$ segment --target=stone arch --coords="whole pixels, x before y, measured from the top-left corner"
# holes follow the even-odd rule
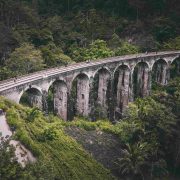
[[[110,94],[111,92],[111,74],[108,68],[104,67],[102,68],[100,68],[95,72],[92,85],[91,96],[93,100],[93,102],[91,102],[91,112],[93,116],[99,117],[106,118],[110,116],[110,98],[112,98]]]
[[[114,92],[116,104],[114,105],[116,106],[115,111],[115,118],[117,119],[121,118],[123,113],[127,106],[129,102],[130,90],[130,83],[131,73],[130,68],[126,65],[120,65],[116,70],[114,73]]]
[[[121,64],[117,65],[113,73],[113,79],[115,76],[115,74],[121,66],[123,66],[127,67],[127,69],[131,70],[130,66],[128,65],[130,64],[124,63],[119,63]]]
[[[97,75],[100,70],[104,69],[105,70],[111,75],[111,71],[108,67],[104,66],[103,67],[99,67],[93,74],[93,78]]]
[[[133,76],[132,78],[133,88],[133,92],[134,98],[140,97],[144,97],[148,95],[149,95],[150,83],[150,76],[149,67],[147,63],[145,62],[139,62],[139,64],[138,62],[134,68],[132,76]]]
[[[48,85],[46,89],[47,91],[48,92],[52,85],[57,81],[61,81],[66,84],[67,84],[65,79],[63,77],[59,77],[55,79],[54,78],[51,82],[50,80],[50,84],[49,82]]]
[[[173,60],[170,65],[170,78],[173,78],[180,75],[180,56],[174,59]]]
[[[61,118],[65,120],[67,120],[67,113],[68,93],[67,85],[65,81],[61,80],[55,80],[51,85],[49,88],[48,93],[48,103],[49,111],[52,111]]]
[[[72,120],[75,115],[86,116],[90,115],[89,114],[89,94],[90,88],[89,83],[90,85],[90,80],[87,74],[83,73],[78,73],[73,79],[70,92],[70,101],[69,105],[71,106],[69,108],[70,112],[68,113],[72,115],[68,118]]]
[[[77,79],[77,77],[83,76],[88,78],[89,80],[90,78],[89,74],[83,71],[81,71],[76,73],[75,74],[72,79],[71,82],[71,88],[73,83],[76,79]]]
[[[155,81],[155,82],[163,85],[167,83],[168,67],[168,63],[163,59],[159,59],[153,64],[152,71],[152,80]]]
[[[180,55],[178,55],[172,59],[171,60],[171,64],[178,59],[180,59]]]
[[[140,64],[146,64],[147,68],[150,70],[151,69],[151,65],[150,62],[145,61],[141,60],[138,60],[137,63],[136,63],[130,68],[132,72],[134,72],[135,68],[138,68],[136,67]],[[133,74],[133,73],[132,73],[132,74]]]
[[[19,103],[21,103],[27,105],[31,107],[36,107],[42,110],[43,105],[42,102],[42,91],[39,87],[35,86],[28,85],[30,86],[27,87],[20,93],[19,98]]]

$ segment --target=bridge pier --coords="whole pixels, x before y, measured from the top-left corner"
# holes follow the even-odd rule
[[[123,113],[127,106],[129,102],[129,90],[130,76],[130,72],[126,67],[122,67],[121,69],[120,67],[119,74],[117,88],[117,107],[122,115],[122,113]]]
[[[89,96],[90,90],[89,81],[88,77],[87,77],[83,75],[81,77],[80,75],[78,79],[77,77],[77,104],[76,102],[77,109],[77,113],[78,115],[87,116],[89,115]]]
[[[110,75],[108,71],[104,69],[102,69],[98,72],[99,77],[98,82],[98,97],[97,99],[98,107],[99,105],[105,117],[109,116],[108,115],[108,98],[109,98],[111,97],[107,97],[108,91],[110,91]]]
[[[54,110],[55,114],[56,114],[61,118],[64,120],[67,120],[67,99],[68,101],[67,96],[67,87],[65,83],[61,81],[56,81],[58,82],[54,83],[53,92],[54,106]]]
[[[158,83],[162,85],[163,85],[167,84],[168,76],[168,67],[167,63],[163,60],[157,60],[159,61],[155,62],[153,69],[154,73],[153,71],[154,76],[153,80]]]
[[[133,75],[134,80],[133,84],[134,92],[134,96],[135,98],[140,97],[144,97],[149,95],[149,76],[150,74],[149,69],[146,63],[142,62],[140,62],[137,66],[137,68],[136,66],[134,72],[135,74]]]

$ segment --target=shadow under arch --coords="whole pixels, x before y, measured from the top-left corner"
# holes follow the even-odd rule
[[[68,119],[71,120],[73,120],[75,116],[82,116],[87,117],[89,114],[89,100],[90,84],[90,80],[87,74],[83,73],[79,73],[75,78],[74,76],[72,83],[70,92],[69,97],[69,105],[68,109],[69,113],[68,112],[69,116]]]
[[[98,118],[107,118],[107,117],[111,119],[111,109],[110,111],[111,104],[109,103],[113,102],[111,100],[112,96],[111,98],[111,74],[109,70],[103,67],[103,68],[98,69],[94,75],[90,95],[91,113],[92,114],[90,114],[93,121],[97,119]]]
[[[67,120],[67,114],[68,106],[67,108],[68,100],[68,94],[67,85],[65,81],[61,80],[55,80],[50,86],[48,92],[48,97],[47,101],[48,105],[48,112],[53,113],[58,116],[64,120]]]
[[[149,67],[147,63],[145,62],[140,62],[138,63],[137,63],[133,71],[133,91],[134,99],[138,98],[139,97],[144,97],[148,95],[149,95],[149,87],[150,89],[149,85],[150,79]]]
[[[167,83],[168,75],[168,64],[164,59],[160,59],[158,60],[153,64],[152,71],[152,82],[153,82],[164,85]]]
[[[120,65],[116,70],[114,73],[114,84],[113,91],[114,95],[115,111],[115,119],[119,119],[122,118],[123,113],[125,110],[129,102],[130,90],[130,74],[131,72],[128,66],[126,65]]]
[[[19,99],[19,103],[24,105],[27,106],[32,107],[36,107],[40,109],[41,111],[43,107],[42,98],[42,91],[41,93],[40,89],[37,88],[30,85],[29,87],[28,87],[24,90],[22,92]]]

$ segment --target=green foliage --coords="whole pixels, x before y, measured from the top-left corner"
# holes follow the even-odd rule
[[[15,157],[15,150],[13,146],[9,145],[9,140],[5,139],[2,139],[1,135],[0,138],[1,138],[0,145],[0,160],[1,158],[0,165],[0,179],[6,180],[13,179],[24,179],[26,176],[26,174],[21,167],[17,161],[17,159]]]
[[[62,124],[65,122],[53,116],[47,117],[53,119],[50,121],[46,119],[48,118],[43,116],[43,114],[35,109],[26,108],[15,104],[8,101],[3,98],[0,98],[0,107],[4,107],[6,110],[8,123],[12,126],[16,126],[15,138],[18,140],[34,154],[38,161],[34,164],[31,164],[26,167],[26,169],[15,169],[14,164],[11,164],[14,169],[13,173],[4,175],[5,177],[9,177],[12,175],[11,179],[13,179],[13,174],[16,174],[17,179],[21,173],[25,174],[22,179],[87,179],[115,179],[111,176],[110,172],[103,167],[98,163],[86,152],[83,149],[76,141],[64,133]],[[36,120],[29,122],[30,116]],[[40,136],[45,140],[40,141]],[[3,166],[4,169],[0,169],[0,170],[5,170],[6,166]]]
[[[120,172],[122,172],[122,174],[128,174],[132,176],[139,175],[141,175],[144,180],[144,178],[142,172],[143,166],[145,166],[148,158],[150,149],[147,143],[139,143],[135,144],[127,144],[126,146],[127,148],[123,151],[123,155],[124,154],[122,158],[119,158],[117,163],[119,167]]]
[[[44,66],[44,62],[43,61],[41,52],[39,50],[35,49],[33,45],[29,44],[22,44],[21,47],[17,48],[11,55],[9,59],[7,60],[6,65],[9,70],[11,70],[13,76],[21,75],[24,74],[31,73],[35,71],[41,70]]]
[[[168,42],[164,43],[163,48],[166,50],[180,50],[180,36],[175,37],[177,38],[172,39],[171,38]]]
[[[130,54],[135,54],[139,52],[139,48],[138,47],[127,42],[122,42],[121,46],[116,49],[115,50],[115,55],[118,56]]]
[[[45,129],[41,136],[41,140],[47,141],[45,140],[47,140],[51,141],[57,139],[57,133],[54,128],[50,127],[52,128],[49,128]]]
[[[97,40],[95,41],[89,45],[89,48],[78,48],[80,49],[76,48],[72,48],[72,59],[73,59],[77,62],[87,60],[94,60],[102,58],[110,57],[114,55],[113,51],[112,51],[107,47],[107,43],[105,41],[101,40]]]
[[[37,117],[38,119],[41,115],[41,113],[38,108],[34,107],[36,108],[32,108],[32,110],[30,110],[30,113],[29,111],[26,119],[29,121],[27,122],[33,122]]]
[[[64,54],[61,48],[55,46],[57,45],[54,44],[48,44],[47,46],[43,46],[41,49],[43,58],[45,60],[45,64],[49,67],[54,67],[64,65],[66,65],[73,62],[71,59],[71,58]]]
[[[171,22],[169,18],[160,17],[154,20],[155,27],[154,25],[153,30],[153,31],[155,38],[156,36],[157,41],[161,42],[161,43],[168,40],[168,39],[172,38],[176,36],[175,27],[174,29],[175,25],[173,22]]]
[[[17,1],[9,0],[2,0],[0,3],[0,65],[0,80],[2,80],[22,74],[36,71],[45,68],[65,65],[74,61],[78,62],[103,58],[119,55],[131,54],[146,50],[163,49],[178,49],[179,15],[179,10],[175,0],[168,2],[162,0],[157,2],[154,0],[143,1],[139,0],[134,1],[130,0],[118,1],[120,0],[104,0],[90,1],[84,0],[81,3],[79,0],[69,1],[54,1],[49,2],[45,0],[21,0]],[[127,40],[131,40],[133,44],[126,42]],[[24,51],[27,49],[28,53]],[[29,64],[26,66],[23,64]]]

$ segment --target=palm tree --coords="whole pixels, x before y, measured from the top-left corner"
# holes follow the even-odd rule
[[[142,168],[147,162],[149,148],[147,143],[139,143],[141,142],[134,144],[126,144],[127,149],[123,150],[123,157],[118,159],[116,163],[118,166],[119,171],[124,175],[134,175],[132,176],[140,175],[144,180],[143,171],[142,173]]]

